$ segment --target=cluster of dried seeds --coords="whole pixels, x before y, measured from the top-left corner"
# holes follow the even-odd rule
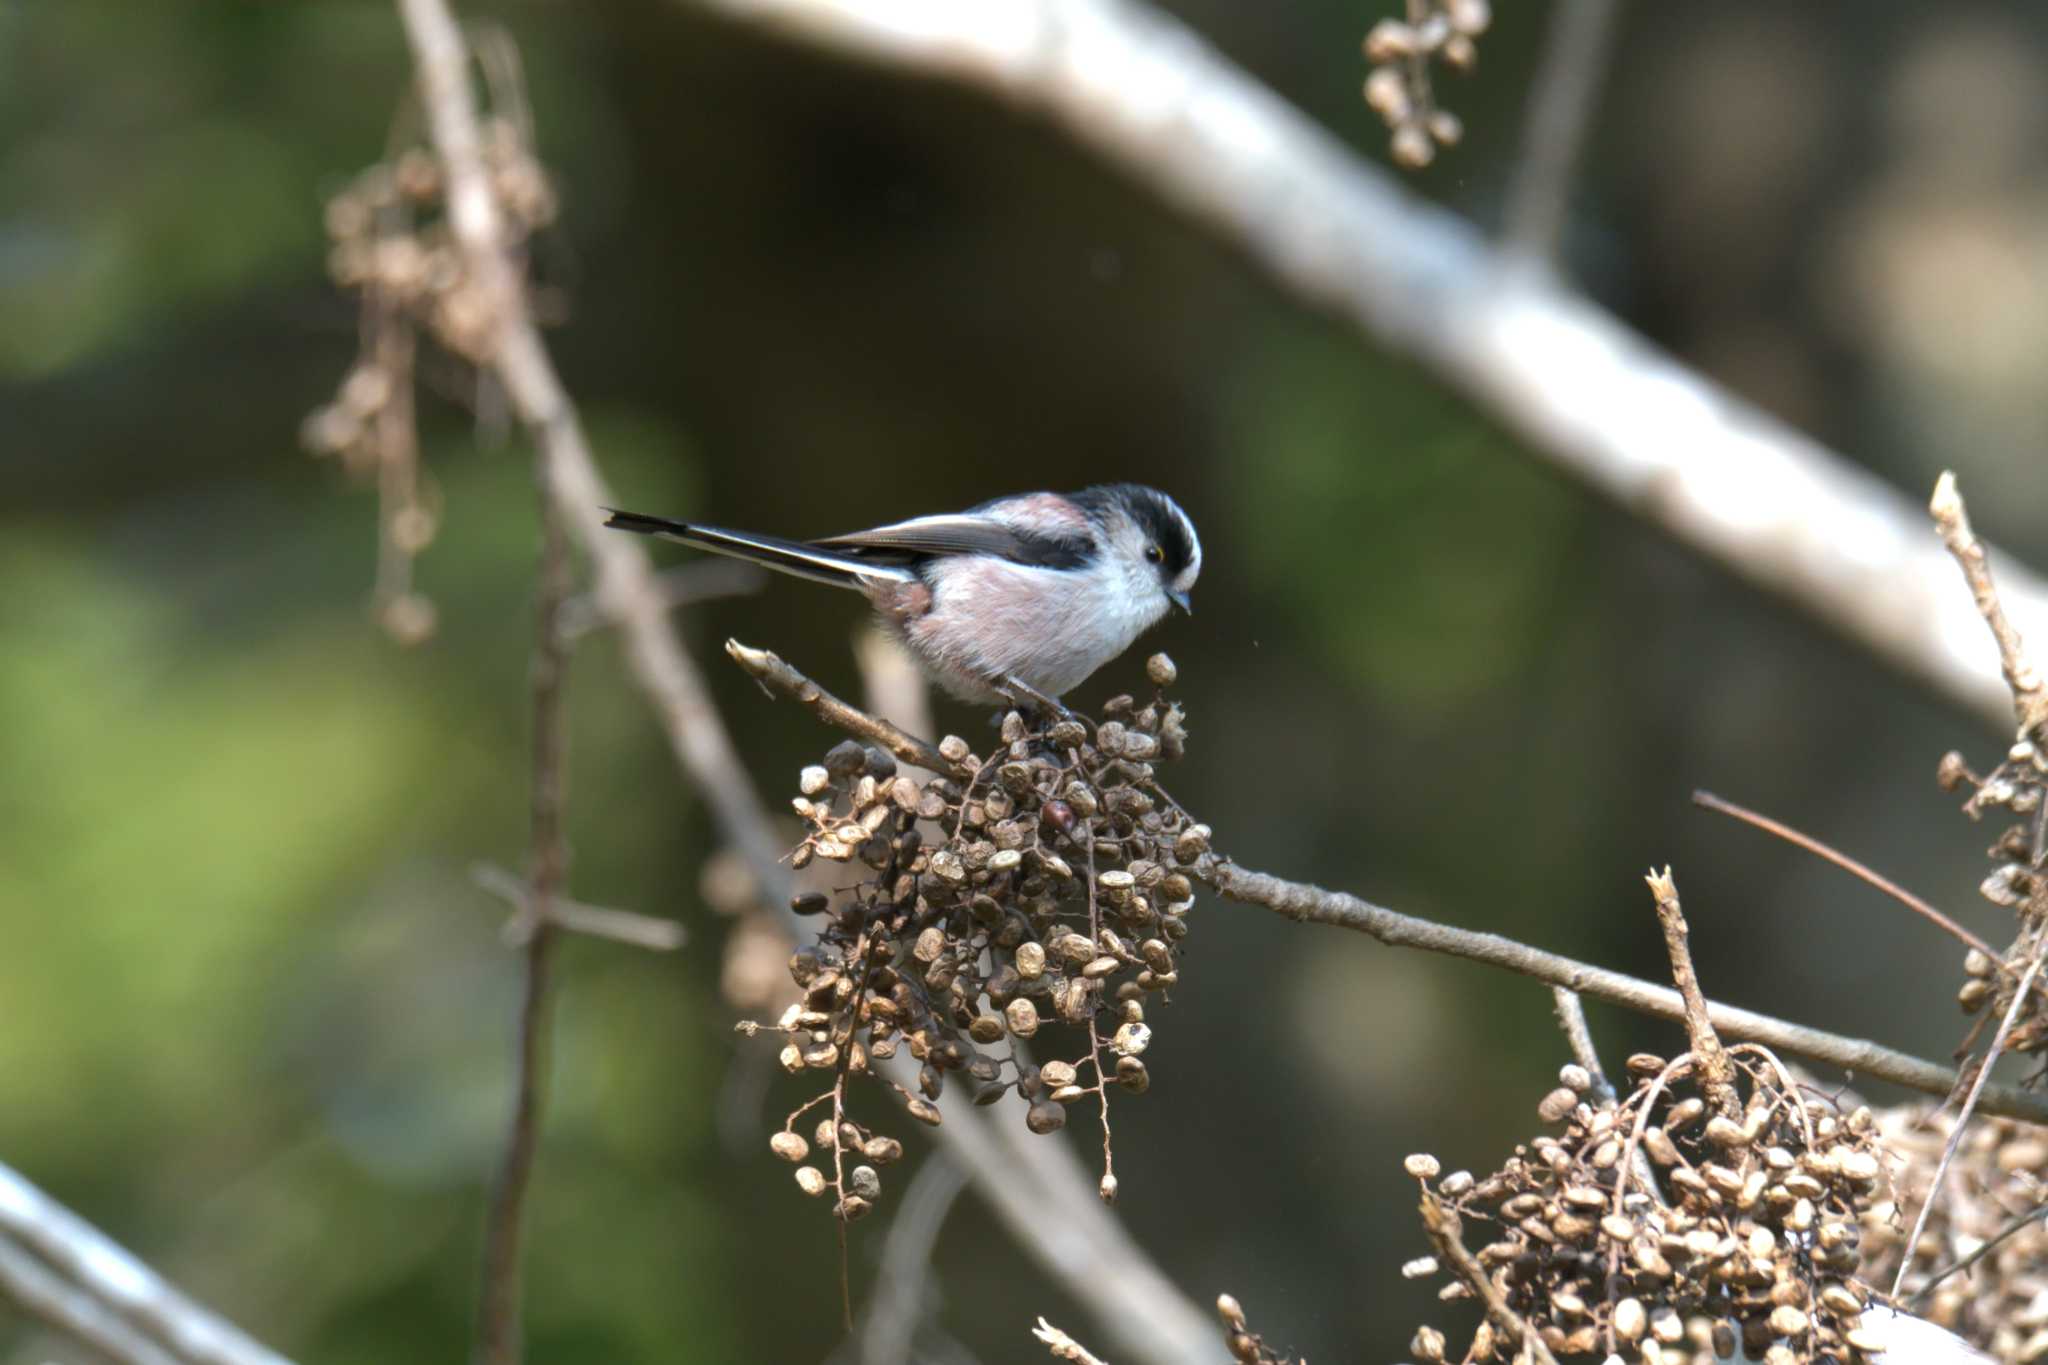
[[[1440,61],[1458,71],[1470,71],[1477,59],[1476,39],[1491,25],[1489,0],[1409,0],[1407,20],[1385,19],[1376,24],[1364,39],[1364,52],[1373,67],[1364,85],[1365,102],[1384,119],[1391,131],[1390,151],[1397,164],[1414,169],[1429,165],[1439,148],[1459,143],[1464,128],[1456,116],[1436,105],[1430,75],[1431,62]]]
[[[433,152],[416,146],[364,171],[329,200],[325,213],[330,278],[361,300],[363,341],[359,356],[330,401],[311,412],[300,427],[301,442],[314,454],[337,458],[352,477],[376,479],[380,498],[380,549],[376,591],[377,615],[394,637],[414,644],[432,635],[436,622],[432,603],[411,589],[411,562],[432,541],[440,520],[438,497],[421,469],[413,413],[416,331],[421,330],[456,357],[479,364],[494,323],[487,291],[474,285],[445,217],[445,170]],[[556,195],[519,122],[494,115],[483,123],[483,153],[510,253],[556,216]]]
[[[2048,755],[2032,741],[2021,739],[1990,774],[1979,778],[1956,752],[1943,756],[1936,775],[1944,790],[1970,789],[1962,809],[1974,819],[2001,809],[2016,817],[1987,852],[1995,867],[1979,890],[1990,903],[2013,912],[2018,922],[2015,940],[1999,962],[1973,948],[1965,958],[1965,980],[1957,995],[1963,1010],[1979,1016],[1964,1049],[1972,1046],[1983,1029],[2004,1018],[2028,963],[2041,954],[2048,935]],[[2048,1013],[2042,1009],[2043,994],[2036,988],[2018,1012],[2005,1045],[2008,1051],[2031,1052],[2048,1047]]]
[[[938,747],[955,774],[914,780],[881,750],[846,741],[801,773],[795,808],[810,830],[792,858],[799,868],[818,858],[862,870],[858,880],[836,892],[801,894],[791,908],[820,922],[816,940],[796,950],[788,967],[802,995],[773,1027],[787,1037],[780,1058],[787,1071],[832,1074],[833,1085],[793,1112],[770,1144],[777,1155],[802,1164],[812,1148],[795,1130],[810,1109],[830,1103],[815,1145],[832,1156],[833,1173],[800,1164],[796,1179],[807,1194],[835,1193],[835,1211],[849,1220],[869,1211],[880,1185],[873,1167],[894,1158],[898,1144],[847,1116],[847,1078],[870,1075],[900,1093],[912,1117],[936,1126],[943,1090],[966,1085],[977,1104],[992,1104],[1014,1089],[1027,1101],[1024,1123],[1036,1134],[1060,1130],[1070,1104],[1093,1095],[1101,1104],[1105,1135],[1104,1199],[1114,1199],[1117,1180],[1108,1164],[1107,1111],[1110,1086],[1141,1094],[1150,1084],[1148,1003],[1176,984],[1194,886],[1184,869],[1208,851],[1210,834],[1158,787],[1155,764],[1180,756],[1186,740],[1182,710],[1163,693],[1176,677],[1171,660],[1155,654],[1146,669],[1158,691],[1150,701],[1113,697],[1099,724],[1074,715],[1002,717],[1000,748],[984,757],[955,735]],[[1024,1043],[1066,1029],[1080,1044],[1075,1060],[1034,1060]],[[874,1068],[901,1049],[918,1063],[914,1093]]]
[[[1859,1325],[1870,1294],[1856,1279],[1866,1216],[1884,1186],[1877,1120],[1866,1107],[1843,1114],[1829,1098],[1797,1085],[1767,1050],[1746,1043],[1726,1050],[1740,1080],[1724,1111],[1715,1107],[1695,1056],[1631,1058],[1636,1088],[1621,1102],[1597,1099],[1585,1069],[1568,1065],[1538,1113],[1563,1131],[1520,1146],[1501,1170],[1480,1180],[1464,1170],[1441,1176],[1435,1157],[1411,1156],[1406,1169],[1468,1225],[1493,1225],[1493,1240],[1476,1250],[1475,1272],[1488,1286],[1454,1280],[1441,1293],[1447,1299],[1497,1294],[1555,1355],[1643,1360],[1651,1365],[1701,1365],[1741,1348],[1773,1365],[1864,1360],[1881,1345]],[[1522,1348],[1491,1320],[1482,1323],[1462,1361],[1508,1360]],[[1411,1347],[1426,1362],[1451,1360],[1443,1332],[1424,1326]],[[1436,1258],[1423,1258],[1403,1270],[1411,1276],[1436,1274]]]
[[[2039,1127],[2004,1118],[1978,1116],[1960,1144],[1946,1176],[1945,1195],[1936,1202],[1915,1246],[1900,1290],[1917,1314],[1971,1341],[2000,1359],[2014,1363],[2048,1360],[2048,1228],[2037,1216],[2048,1210],[2048,1139]],[[1957,1120],[1949,1106],[1920,1103],[1879,1111],[1877,1122],[1884,1145],[1897,1159],[1893,1195],[1872,1204],[1864,1213],[1863,1273],[1872,1283],[1890,1284],[1897,1271],[1912,1217],[1929,1196],[1935,1173]],[[2010,1233],[1965,1273],[1949,1275],[1920,1299],[1931,1278],[2003,1233]]]

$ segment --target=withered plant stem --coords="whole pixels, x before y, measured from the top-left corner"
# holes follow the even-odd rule
[[[974,777],[969,770],[946,759],[936,748],[904,731],[891,722],[872,715],[840,699],[771,652],[728,639],[725,650],[741,668],[765,686],[798,702],[824,722],[877,744],[903,762],[964,780]]]
[[[1952,471],[1944,471],[1939,477],[1928,508],[1941,539],[1962,570],[1978,610],[1995,639],[2020,731],[2036,740],[2048,739],[2048,681],[2028,660],[2020,634],[2008,617],[1990,573],[1986,548],[1975,536]]]
[[[1689,951],[1688,928],[1669,866],[1660,873],[1653,872],[1645,878],[1654,896],[1656,911],[1672,966],[1673,977],[1682,998],[1685,1023],[1693,1053],[1699,1062],[1701,1085],[1710,1104],[1727,1117],[1738,1118],[1741,1108],[1733,1067],[1713,1026]]]
[[[2000,954],[1985,941],[1925,901],[1856,860],[1824,843],[1773,818],[1726,800],[1704,790],[1695,790],[1692,799],[1697,805],[1729,816],[1782,839],[1852,874],[1910,909],[1966,945],[1983,953],[2005,971],[2011,971],[2001,961]]]
[[[1931,1210],[1939,1198],[1945,1178],[1992,1070],[2025,1003],[2034,980],[2043,966],[2042,945],[2037,939],[2031,946],[2030,962],[1976,1074],[1950,1133],[1926,1196],[1916,1217],[1911,1234],[1903,1243],[1904,1251],[1890,1291],[1895,1299],[1913,1262],[1912,1248],[1917,1247]]]
[[[1555,1358],[1541,1338],[1509,1304],[1480,1263],[1463,1244],[1461,1219],[1425,1187],[1420,1198],[1421,1219],[1425,1232],[1446,1266],[1470,1287],[1483,1304],[1488,1317],[1509,1340],[1520,1343],[1532,1360],[1549,1365],[1558,1365]]]

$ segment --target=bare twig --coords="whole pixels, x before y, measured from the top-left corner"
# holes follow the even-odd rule
[[[1105,1361],[1094,1355],[1060,1329],[1052,1325],[1041,1315],[1033,1332],[1034,1337],[1048,1347],[1054,1358],[1076,1365],[1108,1365]]]
[[[1942,542],[1959,565],[1969,585],[1976,608],[1996,641],[2003,673],[2021,732],[2036,737],[2048,737],[2048,682],[2027,658],[2019,631],[2010,620],[1990,574],[1987,549],[1975,536],[1952,472],[1944,471],[1939,477],[1929,507]]]
[[[973,774],[943,757],[937,749],[888,722],[840,700],[773,653],[729,640],[725,650],[742,669],[761,683],[793,699],[826,723],[882,746],[900,760],[936,772],[968,780]]]
[[[99,1299],[70,1283],[5,1237],[0,1237],[0,1294],[50,1327],[87,1345],[100,1354],[123,1365],[183,1365],[180,1359],[143,1334]]]
[[[1776,820],[1701,790],[1693,793],[1694,804],[1724,814],[1772,834],[1843,869],[1909,908],[1966,945],[1981,952],[2004,970],[2012,970],[2002,963],[2000,954],[1982,939],[1925,901],[1861,863],[1814,838]]]
[[[688,941],[684,925],[672,920],[609,907],[596,906],[558,896],[551,901],[548,918],[558,929],[654,951],[673,951]],[[505,926],[505,938],[514,947],[529,942],[535,920],[528,883],[495,864],[479,863],[471,869],[472,880],[480,887],[510,904],[515,913]]]
[[[1618,0],[1562,0],[1552,7],[1548,33],[1535,75],[1524,119],[1525,128],[1519,161],[1509,187],[1503,225],[1503,250],[1532,261],[1548,262],[1554,255],[1565,224],[1575,166],[1607,66]]]
[[[1701,1084],[1710,1103],[1723,1114],[1733,1119],[1741,1110],[1735,1083],[1735,1072],[1710,1019],[1707,1006],[1688,947],[1688,928],[1669,867],[1661,873],[1651,872],[1646,878],[1655,899],[1656,911],[1672,965],[1673,977],[1681,995],[1691,1050],[1698,1062]]]
[[[1511,272],[1468,222],[1428,205],[1228,61],[1183,24],[1139,0],[1014,0],[993,4],[876,5],[869,0],[696,0],[699,4],[786,37],[979,88],[1048,116],[1138,184],[1210,224],[1298,299],[1325,307],[1470,397],[1532,449],[1751,582],[1782,595],[1902,669],[2005,727],[2010,697],[1986,662],[1959,646],[1972,613],[1949,589],[1946,570],[1912,500],[1658,351],[1590,301],[1533,271]],[[2015,618],[2048,622],[2048,585],[2016,568],[2001,572]]]
[[[290,1365],[286,1359],[256,1342],[243,1332],[179,1292],[149,1267],[10,1168],[0,1164],[0,1239],[10,1239],[48,1265],[69,1289],[111,1312],[172,1359],[190,1365]],[[7,1293],[33,1293],[45,1283],[31,1275],[22,1280],[7,1274]]]
[[[1945,1280],[1968,1269],[1989,1255],[2005,1242],[2034,1223],[2048,1217],[2048,1202],[2013,1219],[1997,1232],[1968,1253],[1933,1273],[1929,1280],[1903,1302],[1908,1308],[1917,1308]],[[1928,1206],[1933,1202],[1930,1195]]]
[[[1609,1101],[1617,1099],[1617,1092],[1604,1072],[1586,1020],[1581,1000],[1576,992],[1563,986],[1552,986],[1554,1013],[1576,1061],[1591,1077],[1593,1092],[1597,1098]]]
[[[1558,1365],[1555,1358],[1541,1338],[1506,1300],[1484,1268],[1462,1242],[1461,1220],[1455,1211],[1444,1205],[1426,1186],[1421,1190],[1420,1209],[1424,1230],[1446,1266],[1466,1284],[1482,1302],[1487,1316],[1509,1341],[1520,1343],[1531,1359],[1549,1365]]]
[[[1244,869],[1211,856],[1194,869],[1199,878],[1226,898],[1261,905],[1293,920],[1332,925],[1368,934],[1387,945],[1422,949],[1500,967],[1590,997],[1683,1023],[1685,1014],[1678,991],[1494,935],[1456,928],[1390,910],[1355,896]],[[1732,1006],[1708,1002],[1707,1015],[1722,1038],[1754,1042],[1936,1096],[1947,1096],[1958,1085],[1957,1071],[1882,1046]],[[2048,1099],[2014,1087],[1986,1086],[1979,1106],[1983,1111],[2048,1123]]]
[[[2032,959],[1980,1065],[1952,1129],[1910,1235],[1903,1244],[1905,1248],[1889,1294],[1896,1299],[1913,1260],[1912,1249],[1917,1247],[1929,1215],[1941,1192],[1944,1180],[1991,1073],[2043,964],[2041,944],[2033,945]]]
[[[568,650],[559,628],[559,614],[572,586],[566,531],[560,511],[547,493],[550,450],[543,444],[536,452],[542,544],[536,576],[535,637],[531,667],[532,777],[528,887],[517,917],[525,922],[525,971],[518,1030],[516,1096],[488,1214],[478,1335],[479,1355],[486,1365],[515,1365],[523,1356],[521,1299],[524,1205],[538,1148],[540,1120],[547,1079],[550,977],[558,927],[554,912],[566,872],[567,854],[563,826],[567,773],[564,690]]]

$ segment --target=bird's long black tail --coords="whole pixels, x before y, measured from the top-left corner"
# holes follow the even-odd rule
[[[865,563],[860,559],[777,537],[729,530],[637,513],[606,509],[610,514],[605,526],[676,541],[758,564],[768,568],[832,586],[861,590],[876,581],[909,576],[900,568]]]

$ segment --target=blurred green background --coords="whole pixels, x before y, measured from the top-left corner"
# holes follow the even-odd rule
[[[517,38],[564,215],[535,253],[569,310],[551,340],[612,482],[629,506],[817,534],[1026,489],[1131,477],[1173,490],[1205,534],[1199,615],[1153,637],[1181,661],[1194,741],[1173,785],[1239,860],[1643,973],[1661,966],[1642,870],[1675,864],[1710,993],[1938,1057],[1959,1037],[1949,945],[1839,873],[1687,805],[1704,785],[1859,853],[1995,939],[2003,926],[1973,895],[1984,841],[1931,782],[1943,748],[1990,754],[1999,737],[1553,474],[1432,382],[1274,292],[1241,259],[1027,116],[962,91],[841,64],[668,3],[465,5]],[[295,443],[354,355],[355,310],[325,282],[322,200],[382,153],[410,66],[387,5],[12,0],[0,16],[0,1156],[269,1342],[307,1362],[431,1362],[466,1355],[486,1180],[507,1106],[517,969],[469,864],[522,858],[533,499],[524,449],[477,436],[452,362],[425,366],[427,457],[446,523],[417,568],[440,630],[408,650],[369,620],[376,498]],[[2048,564],[2040,373],[2048,358],[2048,18],[2037,4],[1756,4],[1627,7],[1564,249],[1572,275],[1660,344],[1916,494],[1954,466],[1989,536]],[[1400,1153],[1487,1168],[1524,1132],[1562,1054],[1540,987],[1207,902],[1150,1060],[1157,1084],[1118,1118],[1123,1218],[1191,1295],[1233,1290],[1269,1337],[1321,1362],[1399,1359],[1414,1322],[1446,1316],[1395,1268],[1422,1249]],[[759,1137],[804,1091],[748,1058],[719,989],[725,921],[699,890],[712,833],[606,637],[592,637],[572,664],[574,894],[685,921],[693,942],[669,959],[575,942],[562,969],[554,1090],[532,1219],[530,1354],[535,1361],[822,1361],[838,1340],[834,1235]],[[682,618],[770,799],[832,738],[720,666],[715,643],[738,633],[851,690],[854,600],[786,580]],[[1370,7],[1179,0],[1180,16],[1375,160],[1386,137],[1356,95]],[[1027,1327],[1041,1311],[1086,1339],[1090,1325],[967,1196],[937,1248],[937,1329],[988,1362],[1034,1359]],[[1444,85],[1469,137],[1413,185],[1493,227],[1549,5],[1503,4],[1474,76]],[[0,1306],[0,1359],[84,1360]],[[1594,1008],[1605,1051],[1675,1047],[1672,1030]],[[869,1283],[882,1226],[853,1237],[855,1285]],[[1086,693],[1135,684],[1141,650]]]

